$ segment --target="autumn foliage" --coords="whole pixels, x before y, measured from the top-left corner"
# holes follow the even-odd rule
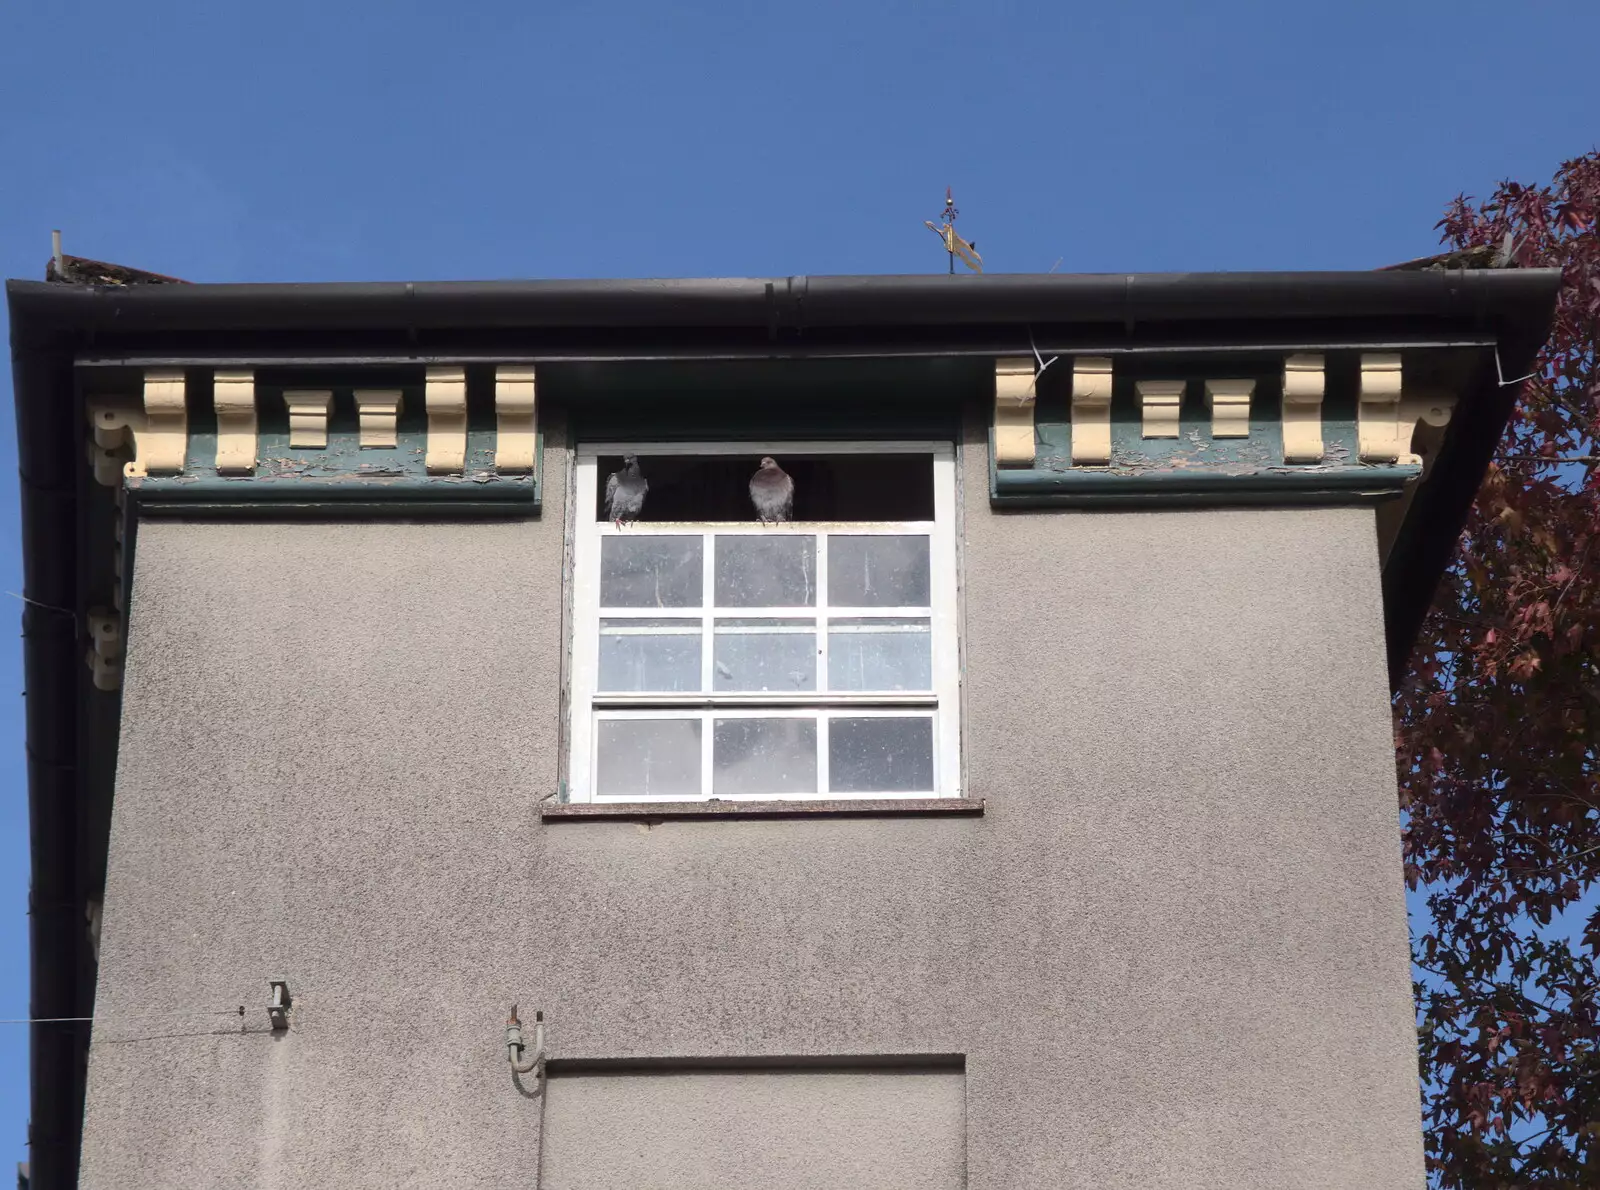
[[[1426,895],[1428,912],[1413,923],[1425,1119],[1431,1180],[1443,1189],[1600,1186],[1600,906],[1600,775],[1600,376],[1595,360],[1600,338],[1600,152],[1564,164],[1548,187],[1505,184],[1482,204],[1458,198],[1439,226],[1448,245],[1491,267],[1561,267],[1563,286],[1553,331],[1526,384],[1427,620],[1395,707],[1408,879]]]

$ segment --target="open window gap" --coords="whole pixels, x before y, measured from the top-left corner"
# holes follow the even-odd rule
[[[826,455],[778,453],[771,455],[794,482],[794,522],[934,521],[933,455],[904,453]],[[764,454],[757,448],[749,455],[638,454],[637,462],[649,485],[639,523],[751,524],[757,520],[748,486]],[[607,521],[605,478],[624,467],[622,454],[610,454],[597,457],[598,486],[593,519]]]

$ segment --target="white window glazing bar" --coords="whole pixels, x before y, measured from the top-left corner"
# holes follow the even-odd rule
[[[829,619],[828,558],[829,534],[819,532],[815,538],[814,551],[816,562],[817,645],[816,658],[817,668],[815,686],[818,691],[826,691],[829,687],[828,658],[828,623]],[[828,736],[825,717],[819,716],[815,732],[817,754],[816,768],[819,793],[828,791]]]
[[[724,619],[811,619],[817,617],[819,609],[813,605],[780,605],[776,606],[713,606],[706,610],[696,606],[680,607],[600,607],[597,615],[603,619],[665,619],[680,618],[691,622],[707,613]],[[909,606],[835,607],[826,610],[834,618],[891,619],[931,618],[935,612],[932,605]]]

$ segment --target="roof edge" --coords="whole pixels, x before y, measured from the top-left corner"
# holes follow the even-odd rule
[[[1532,333],[1540,327],[1560,285],[1559,270],[1494,270],[1089,274],[814,276],[707,279],[567,280],[79,286],[12,280],[6,286],[15,331],[115,331],[119,334],[245,328],[256,330],[367,327],[578,327],[717,326],[780,329],[1005,323],[1118,323],[1247,320],[1280,322],[1308,318],[1428,316],[1494,326],[1503,333]]]

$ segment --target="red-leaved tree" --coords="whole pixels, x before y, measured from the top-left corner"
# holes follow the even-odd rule
[[[1564,280],[1554,326],[1497,452],[1417,644],[1411,672],[1395,698],[1407,879],[1427,896],[1413,941],[1430,1179],[1439,1187],[1475,1190],[1600,1185],[1600,903],[1600,774],[1600,369],[1595,365],[1600,329],[1600,151],[1563,164],[1548,187],[1505,183],[1481,205],[1459,197],[1440,224],[1445,241],[1473,261],[1503,267],[1560,266]]]

